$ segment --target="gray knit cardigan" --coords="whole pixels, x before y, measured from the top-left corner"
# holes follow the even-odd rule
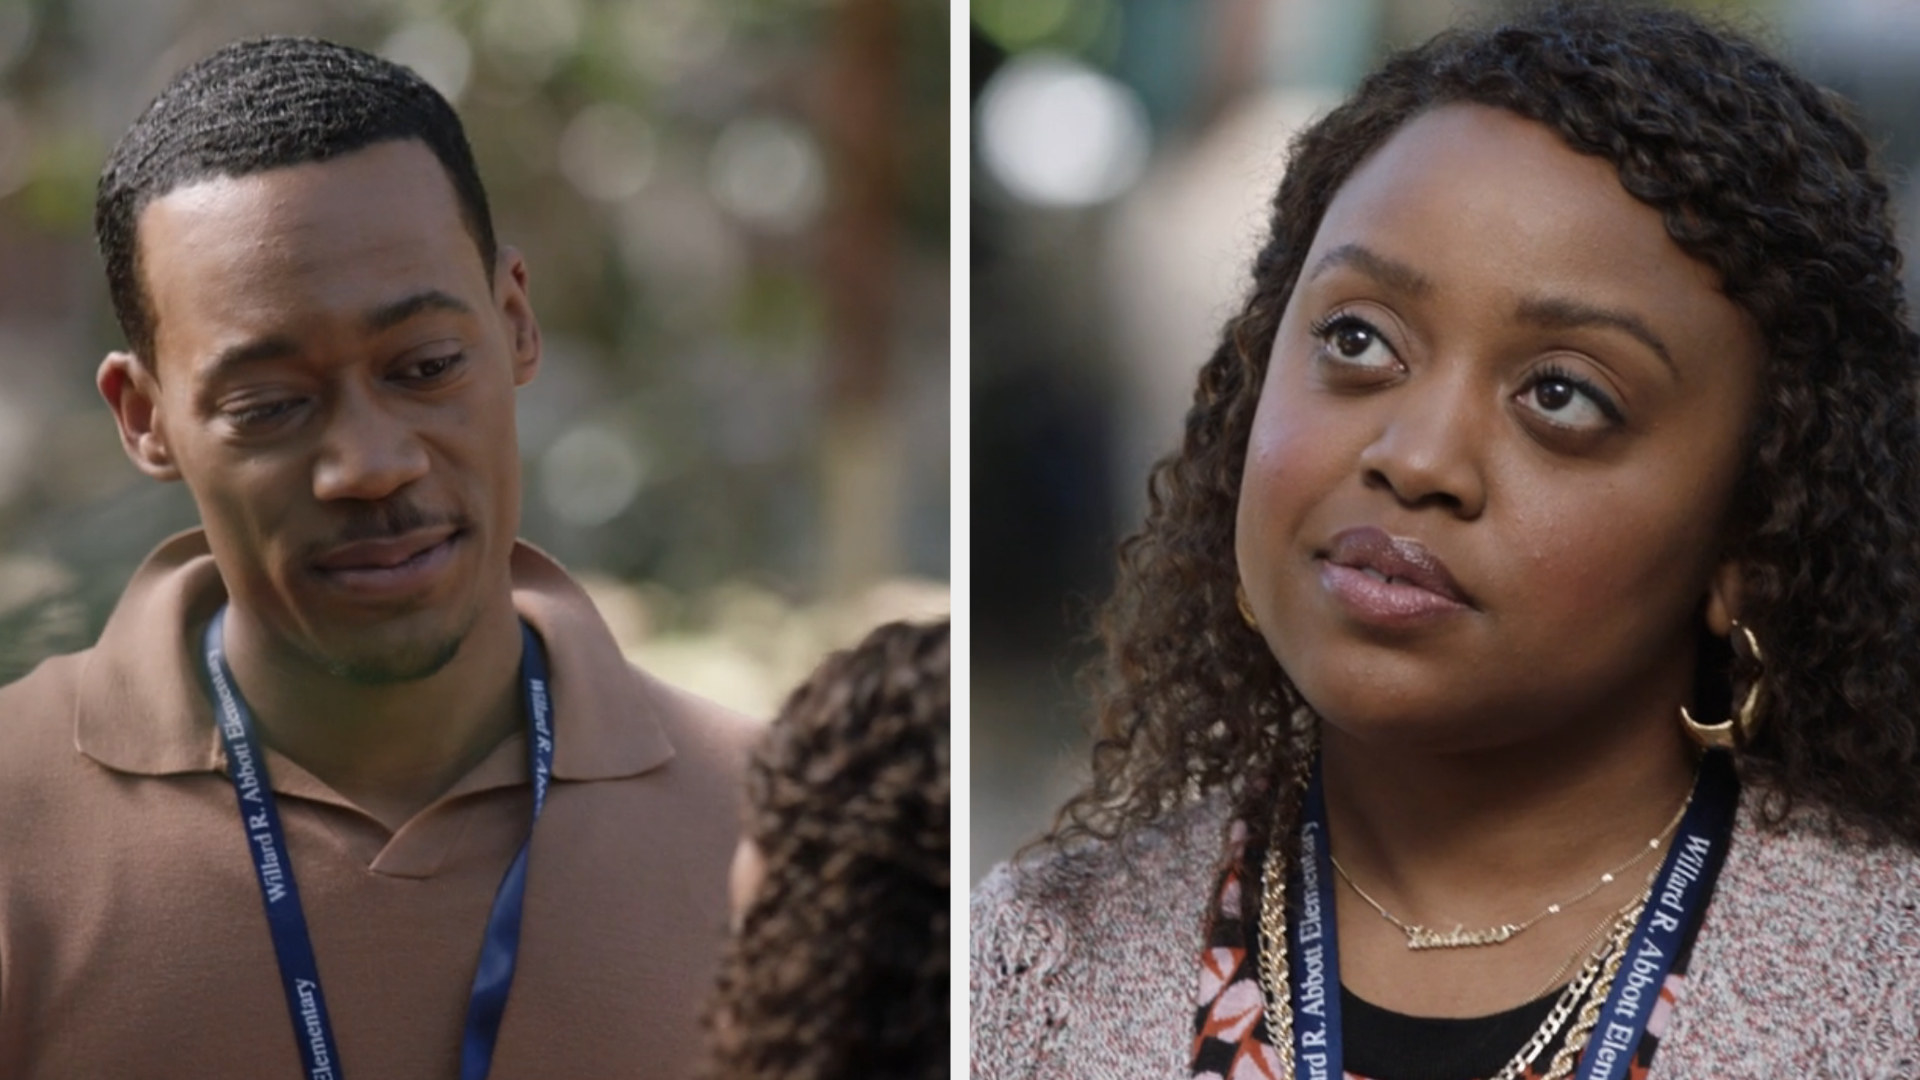
[[[1752,799],[1744,796],[1732,844],[1695,947],[1677,1012],[1654,1060],[1652,1080],[1767,1078],[1920,1079],[1920,856],[1901,846],[1864,848],[1800,815],[1778,830],[1764,830],[1754,818]],[[1187,1080],[1206,914],[1224,848],[1223,808],[1205,805],[1121,842],[1046,852],[994,869],[971,897],[971,1049],[974,1080]]]

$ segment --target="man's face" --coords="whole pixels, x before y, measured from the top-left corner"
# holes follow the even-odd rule
[[[99,386],[116,412],[130,456],[152,476],[183,479],[193,494],[236,616],[284,658],[299,657],[354,680],[377,683],[425,677],[447,662],[488,605],[509,604],[508,557],[518,524],[519,467],[513,394],[538,368],[539,340],[519,256],[503,250],[491,285],[452,186],[433,153],[416,141],[391,141],[328,161],[188,184],[148,204],[137,221],[142,277],[156,325],[154,353],[145,366],[123,353],[103,363]]]

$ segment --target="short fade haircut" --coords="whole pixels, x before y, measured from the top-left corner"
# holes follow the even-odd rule
[[[115,312],[132,351],[154,371],[155,316],[142,283],[137,218],[149,203],[183,186],[215,177],[240,177],[277,168],[326,161],[385,141],[417,139],[436,156],[452,183],[490,281],[497,249],[488,204],[464,131],[452,107],[439,92],[408,68],[352,48],[312,38],[278,36],[242,41],[224,47],[178,74],[122,136],[103,169],[96,196],[95,225]]]

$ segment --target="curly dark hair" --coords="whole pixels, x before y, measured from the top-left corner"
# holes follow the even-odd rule
[[[1629,194],[1660,212],[1668,235],[1688,254],[1719,273],[1724,293],[1753,319],[1766,345],[1761,402],[1733,503],[1728,555],[1743,561],[1741,619],[1768,646],[1761,693],[1764,725],[1737,757],[1743,776],[1764,790],[1763,820],[1776,826],[1797,803],[1886,839],[1920,843],[1920,658],[1916,414],[1916,337],[1909,327],[1886,184],[1845,105],[1739,34],[1671,9],[1576,3],[1539,6],[1495,27],[1451,31],[1387,59],[1342,106],[1298,134],[1271,212],[1270,235],[1254,260],[1251,293],[1201,372],[1180,448],[1153,468],[1145,527],[1120,545],[1118,582],[1097,623],[1104,654],[1086,673],[1097,708],[1093,779],[1061,812],[1051,837],[1115,836],[1201,796],[1226,797],[1245,820],[1266,824],[1273,790],[1302,768],[1301,727],[1311,711],[1262,640],[1236,613],[1235,518],[1249,433],[1278,325],[1327,206],[1357,166],[1414,117],[1449,103],[1494,106],[1547,126],[1575,151],[1609,160]],[[1758,677],[1757,665],[1702,630],[1702,656],[1721,697]]]
[[[417,139],[437,157],[453,187],[490,281],[497,248],[487,198],[460,120],[444,97],[409,68],[359,50],[313,38],[269,37],[231,43],[180,72],[125,132],[104,166],[96,195],[95,226],[116,314],[133,352],[153,371],[154,316],[142,282],[137,224],[144,206],[178,188],[214,176],[238,177],[277,168],[327,160],[389,140]]]
[[[714,1049],[709,1075],[731,1079],[831,1080],[858,1075],[917,1080],[948,1077],[950,624],[891,623],[875,630],[855,649],[833,655],[790,697],[748,765],[746,838],[759,848],[767,870],[723,962],[716,999],[708,1014]]]

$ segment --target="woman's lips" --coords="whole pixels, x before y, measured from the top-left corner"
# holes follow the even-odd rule
[[[1417,623],[1470,609],[1473,603],[1453,578],[1444,561],[1416,539],[1391,536],[1383,530],[1371,526],[1346,529],[1336,535],[1322,557],[1321,584],[1349,613],[1362,621],[1390,625]]]

